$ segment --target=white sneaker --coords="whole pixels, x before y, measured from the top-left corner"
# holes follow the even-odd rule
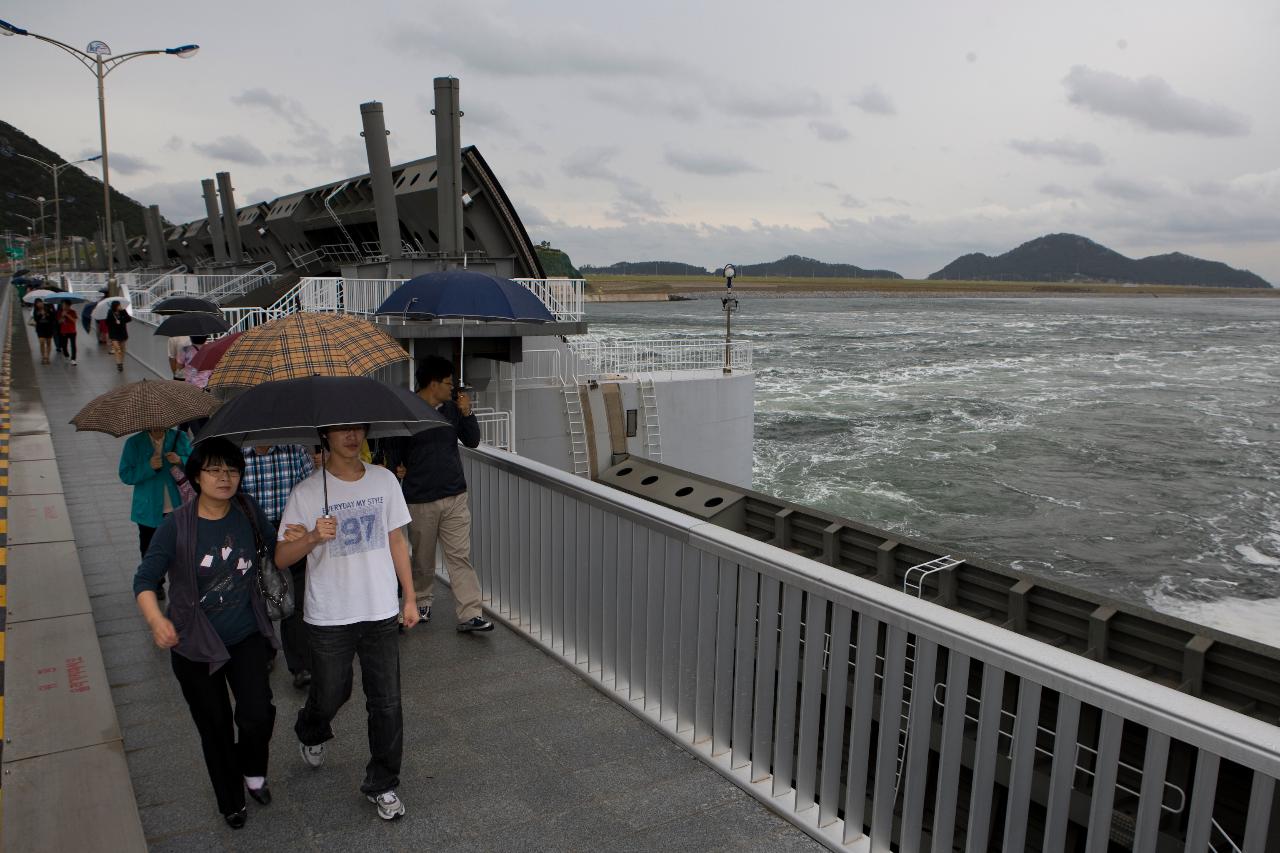
[[[76,366],[77,364],[77,360],[75,359],[71,359],[70,362],[71,366]]]
[[[367,799],[377,806],[379,817],[385,820],[391,820],[403,816],[406,811],[405,807],[394,790],[390,790],[377,795],[367,795]]]
[[[323,762],[325,749],[324,744],[320,744],[309,746],[300,742],[300,753],[303,760],[307,765],[313,768],[317,768],[321,766]]]

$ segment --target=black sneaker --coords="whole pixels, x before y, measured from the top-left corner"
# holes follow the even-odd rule
[[[476,616],[469,620],[462,622],[457,625],[456,630],[461,633],[468,632],[485,632],[493,630],[494,626],[492,622],[482,616]]]
[[[418,611],[420,619],[420,622],[424,624],[430,621],[432,609],[431,606],[419,606]]]
[[[247,808],[241,808],[239,811],[224,815],[225,822],[233,829],[240,829],[245,826],[247,819]]]

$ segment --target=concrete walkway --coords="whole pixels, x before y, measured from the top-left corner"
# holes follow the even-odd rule
[[[78,368],[58,358],[46,367],[30,356],[36,342],[29,329],[25,343],[14,329],[14,380],[39,383],[63,487],[144,832],[150,850],[698,850],[819,850],[806,835],[762,808],[746,794],[539,650],[500,626],[490,635],[456,635],[446,588],[435,604],[436,620],[409,633],[401,643],[405,722],[405,754],[400,793],[409,811],[404,819],[384,824],[358,790],[367,756],[364,707],[358,690],[334,723],[337,734],[319,771],[302,765],[291,725],[304,694],[292,688],[282,658],[271,679],[278,713],[269,779],[276,800],[266,809],[249,801],[249,825],[238,833],[226,827],[216,809],[193,725],[169,666],[169,653],[155,647],[134,603],[130,585],[138,559],[136,527],[129,520],[130,489],[118,481],[117,466],[122,441],[99,433],[77,433],[67,422],[87,401],[118,384],[152,375],[130,360],[122,376],[90,336],[82,335]],[[82,827],[86,845],[93,848],[93,826]]]

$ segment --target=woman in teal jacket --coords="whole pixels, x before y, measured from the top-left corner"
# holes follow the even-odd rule
[[[174,465],[183,468],[193,448],[185,432],[173,428],[138,432],[125,442],[119,464],[119,476],[122,482],[133,487],[131,520],[138,525],[140,553],[144,558],[156,531],[168,514],[182,505],[183,501],[171,469]],[[158,593],[159,598],[164,599],[163,585]]]

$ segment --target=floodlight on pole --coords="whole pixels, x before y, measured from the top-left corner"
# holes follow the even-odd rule
[[[725,338],[724,361],[722,372],[728,374],[732,372],[731,341],[731,315],[738,306],[738,301],[733,295],[733,281],[736,275],[736,267],[732,264],[726,264],[723,269],[726,282],[726,288],[725,295],[722,299],[722,309],[725,314],[726,325],[725,330]]]
[[[97,82],[101,147],[100,159],[102,163],[104,202],[104,241],[106,256],[109,295],[116,296],[120,295],[114,272],[113,241],[110,200],[109,163],[105,111],[105,97],[104,80],[109,73],[123,63],[142,56],[155,55],[169,55],[184,59],[195,55],[199,49],[199,45],[187,44],[172,48],[136,51],[114,56],[109,46],[104,41],[91,41],[83,51],[55,39],[16,26],[0,19],[0,36],[26,36],[51,44],[72,56],[95,75]]]
[[[80,160],[58,164],[49,163],[19,152],[13,151],[14,155],[28,160],[39,165],[49,171],[53,175],[55,214],[55,236],[56,254],[55,261],[60,284],[64,284],[63,280],[62,255],[62,242],[60,212],[59,176],[64,169],[84,163],[97,161],[103,159],[101,154],[91,156]]]

